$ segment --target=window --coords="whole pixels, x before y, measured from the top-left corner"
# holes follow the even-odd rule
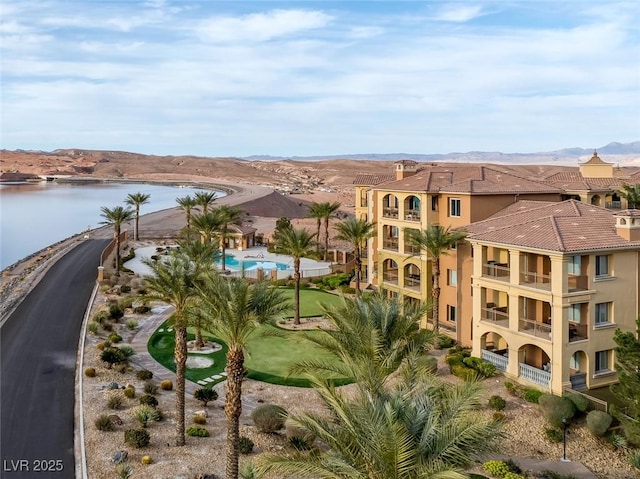
[[[432,211],[437,211],[438,209],[438,197],[436,196],[432,196],[431,199],[431,207]]]
[[[596,255],[596,276],[609,276],[609,255]]]
[[[569,306],[568,313],[568,320],[569,322],[580,323],[581,321],[581,305],[579,304],[573,304]]]
[[[361,207],[365,207],[368,206],[368,202],[367,191],[365,190],[361,190],[360,195],[360,205]]]
[[[569,368],[575,370],[579,371],[580,369],[580,353],[576,352],[571,356],[569,364]]]
[[[595,326],[603,325],[611,323],[611,303],[610,302],[606,303],[599,303],[595,305]]]
[[[605,350],[596,352],[595,359],[595,373],[601,373],[610,371],[610,350]]]
[[[447,271],[448,285],[453,286],[457,286],[457,270],[449,269]]]
[[[569,256],[568,269],[568,274],[576,275],[580,275],[581,273],[581,261],[582,257],[580,256],[571,256],[570,258]]]
[[[449,216],[452,217],[460,217],[461,215],[461,200],[456,198],[450,198],[449,201]]]
[[[456,308],[455,306],[447,305],[447,317],[448,321],[452,322],[456,322],[457,317],[456,314]]]

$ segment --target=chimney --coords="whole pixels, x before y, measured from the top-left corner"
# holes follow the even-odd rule
[[[637,242],[635,241],[640,241],[640,209],[629,209],[618,212],[614,215],[616,219],[616,233],[620,236],[628,241]]]
[[[417,162],[410,160],[402,160],[395,162],[396,168],[396,180],[400,180],[408,177],[414,175],[417,171]]]

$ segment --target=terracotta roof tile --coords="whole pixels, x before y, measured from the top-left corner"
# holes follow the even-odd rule
[[[395,174],[379,174],[375,175],[371,174],[357,174],[353,182],[354,185],[363,186],[372,186],[392,181],[396,178]]]

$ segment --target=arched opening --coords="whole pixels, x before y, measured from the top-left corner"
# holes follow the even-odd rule
[[[392,259],[387,259],[383,261],[383,280],[384,282],[397,285],[398,283],[398,264]]]
[[[383,197],[383,217],[394,218],[398,218],[398,198],[392,194],[388,194]]]
[[[411,195],[406,198],[404,202],[404,219],[411,221],[419,221],[421,217],[420,208],[420,200],[417,196]]]
[[[549,355],[540,347],[532,344],[525,344],[518,350],[519,362],[519,378],[546,388],[550,387],[552,368]]]
[[[599,195],[593,195],[590,202],[591,204],[592,205],[597,206],[601,206],[602,199],[601,198]]]
[[[584,351],[576,351],[571,357],[569,362],[570,380],[572,389],[577,390],[582,390],[587,388],[587,383],[586,381],[588,369],[588,357]]]
[[[506,341],[502,336],[495,332],[488,332],[481,336],[481,358],[495,365],[498,370],[506,371],[508,362],[509,354],[508,345]]]
[[[404,266],[404,287],[413,290],[420,291],[421,287],[421,270],[416,264],[410,263]]]

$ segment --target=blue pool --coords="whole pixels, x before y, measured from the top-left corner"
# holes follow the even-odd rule
[[[236,259],[233,255],[226,255],[225,262],[226,267],[231,270],[240,270],[244,267],[246,271],[254,270],[260,268],[266,271],[269,271],[274,269],[283,270],[293,269],[290,266],[284,263],[260,260],[251,260],[247,259],[241,260]],[[216,261],[219,267],[221,264],[221,258]]]

